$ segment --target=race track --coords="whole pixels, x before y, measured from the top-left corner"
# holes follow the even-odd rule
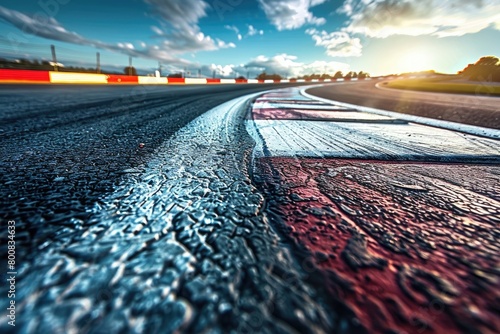
[[[484,128],[477,135],[408,120],[395,114],[383,115],[317,100],[292,85],[251,85],[183,86],[0,86],[0,218],[16,222],[16,285],[17,329],[24,333],[49,332],[76,332],[95,333],[126,332],[351,333],[413,331],[424,333],[497,330],[500,320],[494,315],[498,272],[494,267],[498,248],[499,131]],[[306,90],[312,95],[395,111],[404,93],[377,89],[372,81],[332,84]],[[487,116],[494,126],[497,108],[492,99],[461,96],[434,98],[418,93],[407,98],[406,108],[419,116],[461,113],[453,104],[461,100],[463,110]],[[0,332],[8,332],[6,312],[1,310]],[[7,251],[2,247],[0,265],[6,268]],[[0,309],[6,310],[6,299],[0,299]],[[7,229],[1,230],[0,237],[7,240]]]
[[[484,96],[435,93],[384,88],[384,81],[376,80],[348,82],[343,84],[329,85],[307,90],[310,94],[327,99],[396,112],[442,120],[496,129],[500,129],[500,98]]]
[[[302,269],[264,215],[264,199],[252,184],[247,170],[254,143],[245,129],[249,98],[231,100],[240,96],[265,90],[278,85],[234,86],[138,87],[98,87],[84,86],[2,87],[0,98],[3,107],[1,117],[1,219],[16,222],[16,331],[28,333],[45,332],[83,332],[88,333],[131,332],[289,332],[296,330],[303,332],[358,332],[352,318],[332,309],[316,280],[304,277]],[[1,298],[0,331],[7,333],[12,328],[8,324],[7,298]],[[6,269],[7,250],[2,247],[1,266]],[[8,285],[2,285],[0,293],[7,296]],[[3,229],[0,238],[7,240],[7,229]]]

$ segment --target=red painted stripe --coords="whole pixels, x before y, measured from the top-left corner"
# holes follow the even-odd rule
[[[258,82],[259,83],[263,83],[266,81],[264,80],[259,79]]]
[[[293,83],[297,82],[297,79],[290,79],[290,82]]]
[[[50,83],[49,71],[20,70],[4,69],[0,69],[0,81],[13,82],[23,82],[46,83]]]
[[[168,83],[170,84],[174,83],[172,84],[183,84],[185,83],[185,79],[183,78],[168,78]]]
[[[237,84],[241,84],[249,82],[245,79],[235,79],[235,83]]]
[[[495,192],[483,184],[482,180],[499,172],[495,167],[484,168],[480,166],[401,163],[329,159],[276,158],[260,158],[256,162],[256,175],[260,175],[259,187],[273,199],[270,210],[282,220],[292,239],[310,252],[309,260],[320,270],[310,275],[324,274],[327,280],[326,288],[333,298],[338,298],[355,312],[360,323],[371,332],[382,332],[390,328],[393,332],[420,333],[458,333],[468,331],[461,324],[479,329],[496,328],[500,325],[493,306],[497,304],[495,283],[487,284],[485,280],[474,278],[473,272],[488,273],[494,283],[494,273],[487,271],[495,266],[495,239],[483,237],[495,224]],[[480,317],[462,307],[473,300]],[[466,195],[450,205],[448,199],[463,191]],[[480,207],[469,194],[484,198]],[[466,179],[467,186],[463,187],[453,181]],[[427,181],[434,179],[439,180],[440,185],[435,187]]]
[[[136,76],[116,75],[108,75],[108,77],[107,79],[108,83],[119,84],[137,84],[138,82],[138,77]]]
[[[207,84],[218,84],[222,81],[220,79],[210,78],[205,79],[207,80]]]

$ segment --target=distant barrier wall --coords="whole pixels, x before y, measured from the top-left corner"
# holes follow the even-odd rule
[[[139,85],[194,84],[241,84],[282,83],[327,82],[343,81],[348,79],[314,79],[268,80],[246,79],[226,79],[204,78],[172,78],[160,77],[138,76],[115,75],[84,73],[68,72],[44,71],[4,69],[0,69],[0,83],[43,84],[103,84],[124,85],[128,84],[133,85],[141,84]],[[350,79],[353,81],[358,79]]]

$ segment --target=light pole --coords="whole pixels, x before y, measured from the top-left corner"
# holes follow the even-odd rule
[[[129,56],[129,64],[128,71],[128,75],[132,75],[132,56]]]
[[[96,69],[97,73],[101,73],[100,60],[100,54],[98,51],[96,54]]]
[[[54,45],[51,45],[52,60],[53,60],[54,71],[58,71],[57,60],[56,54],[55,47]]]

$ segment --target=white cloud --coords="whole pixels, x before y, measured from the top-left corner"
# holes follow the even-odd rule
[[[212,64],[210,65],[204,65],[200,67],[201,75],[202,77],[206,77],[210,78],[215,75],[216,79],[221,77],[226,78],[233,78],[241,76],[246,76],[246,71],[242,65],[238,65],[228,64],[224,65],[218,64]]]
[[[179,55],[200,51],[208,51],[235,47],[234,43],[227,43],[221,40],[212,38],[203,34],[197,24],[198,20],[206,15],[207,3],[200,0],[173,0],[169,1],[153,0],[143,0],[151,5],[153,10],[158,16],[162,27],[152,26],[152,30],[160,41],[158,45],[146,45],[141,43],[142,49],[137,50],[132,43],[122,42],[115,44],[106,43],[98,40],[87,38],[65,28],[56,19],[38,15],[31,17],[23,13],[0,6],[0,18],[22,31],[19,35],[14,34],[11,39],[25,40],[27,35],[34,35],[51,40],[94,47],[133,56],[158,60],[180,65],[192,64],[190,62],[179,57]]]
[[[105,43],[99,40],[89,39],[82,36],[65,28],[57,21],[53,17],[46,20],[38,19],[30,17],[20,12],[0,6],[0,18],[11,24],[20,30],[19,34],[15,33],[8,36],[13,44],[25,41],[29,35],[37,36],[51,40],[75,44],[80,45],[84,45],[120,53],[136,57],[141,57],[171,62],[177,64],[185,64],[189,62],[175,56],[166,50],[162,50],[157,46],[146,47],[141,50],[135,50],[133,43],[119,43],[115,44]]]
[[[233,31],[237,36],[238,40],[241,40],[242,39],[242,35],[240,34],[240,30],[235,26],[225,25],[224,28],[228,30]]]
[[[155,34],[160,36],[164,34],[164,33],[159,27],[155,26],[151,26],[151,29]]]
[[[350,67],[347,63],[336,62],[316,61],[309,64],[305,64],[303,70],[303,75],[308,74],[320,74],[327,73],[333,76],[337,71],[341,71],[345,74],[350,71]]]
[[[215,71],[216,78],[221,76],[224,77],[228,77],[234,75],[235,71],[235,69],[234,71],[235,66],[231,64],[229,65],[221,65],[211,64],[209,67],[210,72],[212,72],[208,74],[212,75],[213,71]]]
[[[323,18],[315,17],[310,10],[313,7],[323,3],[328,0],[259,0],[260,5],[270,22],[279,30],[290,30],[300,28],[306,24],[321,25],[327,21]]]
[[[349,65],[345,63],[335,62],[316,61],[312,63],[303,63],[298,61],[296,56],[285,54],[278,54],[271,58],[261,55],[252,60],[243,66],[243,69],[250,69],[253,74],[253,77],[265,70],[269,74],[278,74],[284,77],[296,77],[313,74],[321,74],[325,73],[334,74],[338,71],[349,72]]]
[[[248,31],[244,37],[249,37],[257,35],[263,35],[265,31],[257,29],[252,25],[247,25]],[[236,33],[238,40],[242,40],[243,39],[243,35],[240,32],[239,28],[233,25],[225,25],[224,28],[233,32]]]
[[[248,31],[247,36],[262,35],[265,33],[263,32],[265,31],[256,29],[253,25],[248,25]]]
[[[134,50],[135,48],[133,44],[131,43],[117,43],[118,47],[122,48],[120,49],[125,49]]]
[[[383,38],[393,35],[408,35],[412,36],[425,35],[434,35],[439,37],[460,36],[470,33],[476,33],[488,27],[493,27],[500,30],[500,0],[376,0],[372,1],[360,0],[346,0],[338,12],[346,14],[349,18],[348,26],[345,30],[351,33],[359,33],[371,37]]]
[[[177,30],[182,30],[190,32],[195,32],[199,31],[198,22],[200,18],[207,16],[206,11],[209,7],[208,3],[202,0],[144,0],[144,2],[150,5],[153,9],[153,13],[169,24]]]
[[[329,33],[325,31],[319,31],[313,28],[311,28],[306,30],[306,33],[312,36],[316,46],[323,46],[326,50],[326,54],[332,57],[358,57],[362,55],[362,47],[360,39],[351,37],[348,33],[344,32],[333,32]]]
[[[153,13],[159,18],[162,28],[152,27],[157,36],[165,40],[163,47],[169,47],[169,51],[175,54],[181,54],[189,52],[204,51],[210,51],[222,48],[231,48],[236,46],[232,43],[227,43],[223,41],[213,39],[209,36],[204,35],[199,26],[198,21],[207,15],[206,11],[210,7],[208,3],[202,0],[144,0],[144,2],[150,5]],[[237,29],[236,27],[230,26],[225,26],[231,30]]]
[[[222,49],[227,48],[235,48],[236,46],[233,42],[227,43],[219,39],[216,39],[218,48]]]

